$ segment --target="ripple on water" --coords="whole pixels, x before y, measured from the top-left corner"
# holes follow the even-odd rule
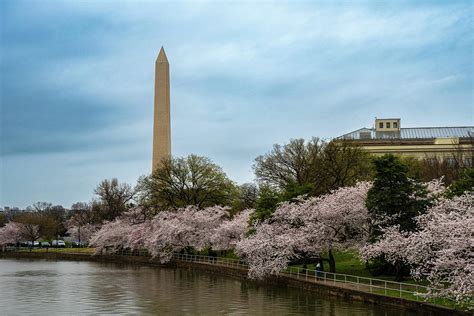
[[[98,314],[105,315],[132,314],[189,315],[304,315],[310,314],[325,315],[377,316],[382,315],[416,315],[405,310],[394,308],[387,310],[383,307],[348,301],[340,299],[319,297],[313,293],[301,290],[261,285],[209,273],[188,270],[142,267],[124,265],[89,262],[48,261],[42,260],[35,261],[0,259],[0,303],[2,315],[34,314],[39,315]]]

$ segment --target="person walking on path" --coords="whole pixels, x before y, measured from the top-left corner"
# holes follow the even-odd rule
[[[316,279],[319,280],[320,278],[319,279],[320,275],[321,270],[322,271],[320,262],[319,261],[316,265],[315,273],[316,275]]]

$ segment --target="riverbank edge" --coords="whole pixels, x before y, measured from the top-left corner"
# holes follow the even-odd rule
[[[473,315],[472,313],[453,309],[424,302],[414,301],[372,293],[364,292],[333,285],[308,282],[283,275],[278,276],[272,276],[262,281],[252,281],[259,284],[284,286],[308,290],[319,294],[325,296],[341,297],[347,300],[354,300],[376,305],[395,306],[401,307],[428,315]],[[195,262],[174,261],[166,264],[161,264],[158,260],[153,260],[148,257],[132,256],[102,255],[94,255],[79,253],[35,252],[0,252],[0,258],[29,259],[65,260],[76,261],[89,261],[115,263],[137,264],[151,266],[174,268],[199,269],[207,272],[216,273],[241,279],[248,280],[246,269],[216,265],[212,265]]]

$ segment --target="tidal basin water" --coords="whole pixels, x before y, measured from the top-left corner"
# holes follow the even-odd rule
[[[372,305],[335,298],[321,297],[314,293],[302,290],[260,284],[196,270],[176,269],[88,262],[0,259],[0,315],[75,315],[84,314],[117,315],[121,314],[158,315],[365,315],[417,315],[416,313],[397,308]]]

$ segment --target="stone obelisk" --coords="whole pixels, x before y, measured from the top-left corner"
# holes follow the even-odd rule
[[[155,63],[154,115],[152,166],[152,172],[155,172],[159,167],[162,161],[171,157],[171,143],[170,120],[170,90],[169,63],[163,48],[162,46]]]

